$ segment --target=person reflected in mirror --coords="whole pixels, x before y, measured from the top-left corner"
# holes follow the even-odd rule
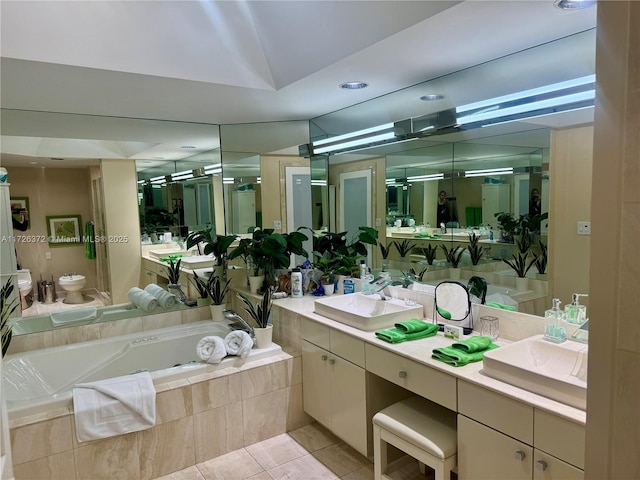
[[[440,191],[438,196],[437,213],[437,226],[440,227],[444,223],[445,227],[449,222],[454,221],[451,206],[445,190]]]
[[[541,198],[539,190],[536,188],[531,189],[531,194],[529,206],[529,216],[541,215]]]

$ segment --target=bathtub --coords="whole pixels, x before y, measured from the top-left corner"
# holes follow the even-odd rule
[[[95,381],[142,371],[150,371],[155,385],[231,367],[239,367],[247,363],[277,355],[283,351],[275,344],[268,348],[260,349],[254,348],[247,358],[228,356],[218,364],[209,364],[200,360],[196,352],[196,345],[203,336],[214,335],[224,337],[231,330],[227,321],[204,321],[115,337],[9,355],[5,357],[3,365],[3,395],[6,400],[10,418],[21,417],[71,405],[73,386],[77,383]]]

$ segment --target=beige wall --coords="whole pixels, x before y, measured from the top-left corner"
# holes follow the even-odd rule
[[[552,280],[549,291],[552,298],[559,298],[565,305],[571,302],[571,293],[589,293],[589,276],[591,237],[577,234],[577,221],[591,221],[591,210],[593,147],[593,126],[551,131],[550,195],[549,240],[549,276]],[[589,297],[581,299],[581,303],[589,305]]]
[[[35,282],[41,278],[49,281],[53,275],[55,282],[64,273],[75,272],[83,275],[87,278],[86,288],[96,288],[96,260],[85,259],[85,249],[83,243],[71,246],[49,246],[48,241],[42,241],[47,235],[46,216],[55,215],[80,215],[82,224],[80,233],[84,235],[84,223],[92,219],[92,206],[89,168],[41,168],[13,167],[8,169],[11,183],[10,190],[11,197],[29,197],[29,205],[30,229],[24,232],[14,230],[14,234],[25,239],[34,238],[39,241],[32,243],[21,242],[15,243],[19,261],[22,268],[30,269],[33,283],[33,290],[37,291]],[[45,260],[45,252],[51,253],[51,260]],[[56,286],[58,292],[63,291]]]
[[[640,296],[638,292],[640,277],[640,60],[637,47],[640,43],[640,1],[599,1],[596,58],[597,89],[594,129],[594,151],[591,214],[592,222],[590,288],[590,330],[587,405],[586,460],[585,479],[640,479],[640,456],[637,449],[640,444],[640,416],[637,409],[640,404]]]
[[[112,300],[114,304],[127,303],[127,292],[131,287],[138,286],[140,275],[141,260],[140,241],[140,230],[137,203],[137,180],[135,162],[128,160],[101,160],[101,175],[103,180],[106,229],[109,237],[107,242],[109,269],[111,277]]]

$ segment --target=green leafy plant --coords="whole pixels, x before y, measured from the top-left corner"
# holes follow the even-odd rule
[[[197,274],[194,270],[193,274],[194,278],[190,281],[196,289],[201,299],[205,299],[209,297],[207,282],[197,275]]]
[[[271,289],[267,289],[263,295],[261,301],[255,305],[245,296],[239,293],[237,295],[243,302],[246,305],[245,310],[257,324],[261,328],[267,328],[271,311],[272,303],[272,296]]]
[[[414,243],[407,239],[405,239],[400,242],[398,241],[393,241],[392,243],[395,247],[399,254],[401,258],[405,258],[407,254],[409,254],[413,249],[415,245]]]
[[[540,275],[546,273],[547,264],[548,258],[548,246],[541,241],[537,241],[540,248],[540,254],[534,253],[534,257],[533,260],[537,270]]]
[[[212,254],[216,260],[216,265],[223,265],[225,260],[227,259],[228,250],[237,237],[236,235],[219,235],[215,234],[213,229],[209,230],[203,230],[196,232],[192,232],[187,236],[186,243],[187,250],[196,245],[199,254],[207,255]],[[201,244],[205,245],[201,251]]]
[[[170,258],[168,268],[167,266],[168,280],[169,284],[177,285],[179,281],[181,270],[180,272],[181,259],[178,259],[177,262],[174,262],[174,259]]]
[[[14,290],[13,277],[9,277],[6,283],[0,290],[0,328],[1,348],[2,358],[6,354],[12,338],[12,326],[10,318],[18,306],[18,301],[16,297],[11,301],[9,300]]]
[[[512,255],[512,259],[502,259],[502,261],[508,264],[515,272],[520,278],[524,278],[529,270],[535,262],[535,258],[528,262],[527,261],[528,253],[518,252]]]
[[[439,246],[444,250],[446,260],[450,263],[453,268],[457,268],[465,249],[459,246],[448,248],[446,245],[442,244]]]
[[[473,233],[469,235],[469,244],[466,249],[469,251],[472,264],[477,265],[483,255],[482,247],[479,244],[480,237]]]
[[[494,214],[494,215],[503,234],[503,240],[507,240],[512,241],[513,235],[517,235],[521,233],[521,228],[518,219],[512,214],[508,212],[499,212]]]
[[[380,242],[379,246],[381,254],[383,259],[387,259],[390,252],[390,247],[388,248],[384,245],[381,243]]]
[[[229,279],[224,282],[224,286],[221,278],[217,275],[211,275],[208,280],[207,285],[207,289],[208,295],[212,300],[213,305],[221,305],[225,303],[225,299],[227,294],[229,290],[230,281]]]
[[[314,256],[316,256],[316,259],[313,264],[315,268],[321,272],[322,276],[321,283],[327,284],[331,283],[331,279],[337,267],[337,257],[327,251],[319,256],[318,252],[314,252]]]
[[[427,247],[416,247],[415,249],[418,253],[422,253],[425,257],[429,265],[433,265],[433,263],[437,255],[437,247],[435,247],[431,244],[428,244]]]
[[[143,213],[140,214],[140,223],[142,226],[142,232],[150,235],[159,231],[168,230],[170,226],[176,225],[178,221],[173,214],[164,208],[154,207],[146,207]]]
[[[516,239],[515,242],[517,246],[517,248],[520,253],[525,254],[529,251],[531,244],[531,238],[529,234],[525,232],[520,239]]]
[[[361,226],[358,230],[351,238],[347,238],[347,232],[331,233],[333,232],[324,232],[318,236],[314,236],[314,250],[313,254],[316,259],[316,266],[321,269],[318,265],[320,259],[327,264],[331,264],[334,269],[335,273],[348,275],[355,274],[359,272],[358,260],[367,255],[367,245],[377,246],[377,230],[369,227]]]

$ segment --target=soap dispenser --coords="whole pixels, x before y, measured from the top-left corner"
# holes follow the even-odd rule
[[[572,300],[571,304],[567,304],[564,309],[565,313],[566,322],[571,324],[582,325],[586,320],[586,306],[579,303],[579,297],[588,296],[587,294],[581,294],[574,293],[572,296]]]
[[[551,309],[545,311],[545,328],[544,339],[556,343],[561,343],[566,341],[565,313],[560,308],[561,301],[555,297],[552,301],[553,305]]]

